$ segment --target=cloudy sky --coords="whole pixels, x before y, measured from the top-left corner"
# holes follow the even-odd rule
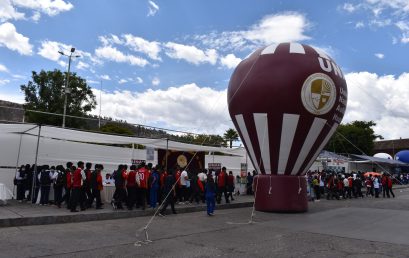
[[[232,126],[226,104],[226,89],[234,67],[244,58],[258,48],[272,43],[296,41],[322,48],[334,58],[346,75],[349,91],[349,100],[344,122],[356,120],[372,120],[377,123],[376,132],[388,139],[409,137],[409,27],[409,0],[312,1],[298,0],[291,1],[247,0],[238,1],[216,0],[197,1],[183,0],[164,1],[98,0],[0,0],[0,99],[23,103],[23,96],[19,90],[19,85],[27,83],[32,71],[60,69],[66,71],[68,59],[57,52],[68,51],[73,46],[80,57],[73,61],[72,70],[88,81],[98,98],[102,84],[102,115],[137,123],[192,132],[221,134]]]

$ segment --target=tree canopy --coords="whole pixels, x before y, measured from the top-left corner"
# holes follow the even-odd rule
[[[372,127],[377,124],[372,121],[355,121],[353,122],[339,125],[336,131],[324,149],[330,151],[338,153],[351,154],[359,154],[372,155],[373,153],[374,141],[378,138],[383,139],[383,137],[374,133]]]
[[[32,79],[25,85],[19,86],[25,95],[25,109],[54,113],[63,114],[65,93],[64,92],[67,74],[56,69],[53,71],[46,71],[42,70],[38,73],[34,71],[32,73]],[[67,105],[66,114],[74,116],[86,116],[87,112],[93,110],[96,106],[95,96],[92,91],[90,86],[87,85],[86,80],[78,76],[74,73],[70,73],[70,76],[68,88],[70,92],[67,95]],[[34,112],[27,112],[26,116],[29,122],[51,125],[61,126],[62,122],[62,116],[53,115]],[[86,122],[74,118],[66,117],[66,126],[71,127],[82,128],[86,127]]]
[[[233,141],[237,141],[239,138],[239,136],[236,130],[231,128],[227,130],[226,131],[224,134],[224,139],[229,143],[229,147],[232,148],[232,145]]]

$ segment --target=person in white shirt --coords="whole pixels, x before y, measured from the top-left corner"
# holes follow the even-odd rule
[[[186,170],[183,170],[181,174],[180,180],[181,188],[181,193],[183,200],[185,203],[189,203],[188,200],[189,196],[188,195],[187,183],[189,179],[188,176],[188,174]]]

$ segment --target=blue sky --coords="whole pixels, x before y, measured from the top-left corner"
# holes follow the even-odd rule
[[[406,101],[409,97],[409,0],[313,1],[246,1],[227,1],[219,0],[195,1],[95,0],[79,1],[57,0],[0,0],[0,99],[23,102],[19,87],[30,79],[31,71],[60,69],[66,71],[68,59],[59,55],[58,50],[68,51],[73,46],[81,57],[73,60],[72,71],[87,79],[97,96],[102,82],[102,114],[131,122],[187,131],[221,134],[232,125],[229,118],[226,103],[226,90],[231,73],[239,62],[259,47],[280,42],[296,41],[321,48],[334,58],[346,75],[349,91],[349,102],[344,121],[363,120],[374,120],[378,125],[374,130],[386,138],[409,137],[409,105]],[[98,114],[98,107],[93,113]]]

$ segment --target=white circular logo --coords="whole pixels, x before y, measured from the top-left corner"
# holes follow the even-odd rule
[[[335,84],[331,78],[325,74],[321,73],[314,73],[307,78],[304,83],[301,92],[301,99],[304,107],[311,113],[315,115],[322,115],[327,113],[331,110],[334,105],[336,98],[336,89]]]
[[[177,163],[181,168],[185,168],[187,164],[187,159],[185,155],[182,154],[178,156],[177,159]]]

